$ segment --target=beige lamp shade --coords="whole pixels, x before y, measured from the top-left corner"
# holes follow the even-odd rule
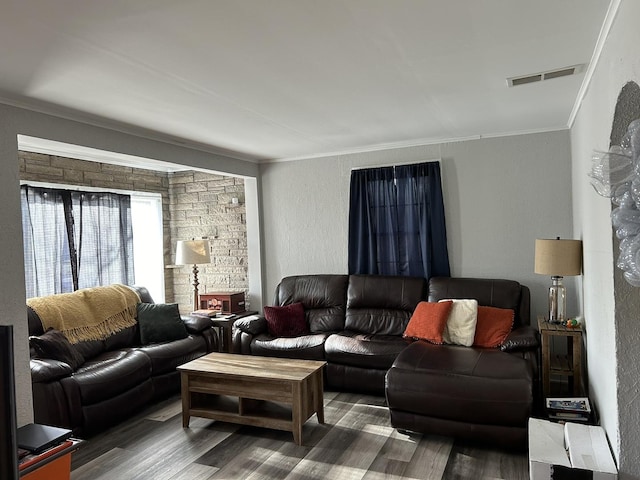
[[[190,241],[178,241],[176,247],[176,265],[193,265],[210,263],[211,259],[210,257],[209,240],[192,240]]]
[[[580,240],[558,239],[536,239],[535,246],[535,264],[534,273],[554,276],[573,276],[581,274],[582,243]]]

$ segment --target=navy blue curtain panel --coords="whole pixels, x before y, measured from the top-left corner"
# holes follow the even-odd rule
[[[431,276],[450,276],[440,170],[438,161],[417,164],[355,170],[351,173],[348,250],[350,274],[372,274],[432,277]]]

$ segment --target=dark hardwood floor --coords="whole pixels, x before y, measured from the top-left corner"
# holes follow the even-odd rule
[[[528,464],[526,452],[504,451],[456,442],[444,437],[401,433],[390,426],[388,411],[382,397],[325,391],[325,425],[318,424],[315,415],[304,425],[302,446],[295,445],[290,432],[242,426],[192,417],[189,429],[182,429],[180,398],[176,397],[151,407],[113,429],[88,439],[80,450],[73,454],[71,480],[197,480],[220,479],[293,479],[301,480],[324,479],[447,479],[496,479],[515,480],[528,478]]]

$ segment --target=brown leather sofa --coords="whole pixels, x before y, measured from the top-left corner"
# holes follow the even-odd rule
[[[69,364],[49,358],[40,358],[32,348],[31,371],[35,422],[72,429],[75,435],[86,436],[105,429],[119,422],[148,403],[165,398],[179,391],[180,379],[177,366],[217,349],[218,339],[209,319],[202,317],[182,316],[188,334],[186,338],[165,343],[141,345],[138,324],[115,333],[105,340],[80,342],[72,346],[84,357],[85,361],[76,371]],[[28,308],[29,336],[38,336],[44,333],[41,321],[33,310]],[[147,289],[142,287],[133,287],[138,293],[142,303],[154,303]]]
[[[292,338],[275,338],[269,335],[265,319],[261,317],[236,320],[233,329],[233,352],[257,355],[320,360],[327,360],[326,385],[331,388],[383,394],[386,371],[390,368],[396,357],[407,345],[402,335],[415,307],[424,297],[426,290],[426,280],[421,278],[362,275],[303,275],[283,278],[276,290],[274,305],[281,306],[299,302],[303,304],[310,331],[309,335]]]
[[[531,415],[538,386],[538,333],[530,324],[530,290],[516,281],[461,278],[421,278],[362,275],[304,275],[284,278],[276,289],[274,305],[282,306],[302,302],[311,334],[292,338],[275,338],[269,335],[265,318],[252,317],[235,321],[232,350],[236,353],[322,360],[327,361],[326,384],[330,388],[386,395],[393,426],[400,429],[470,438],[487,438],[506,445],[519,444],[526,435],[527,419]],[[436,301],[445,298],[477,299],[479,305],[514,309],[514,328],[500,348],[478,348],[405,341],[402,335],[417,304],[423,300]]]

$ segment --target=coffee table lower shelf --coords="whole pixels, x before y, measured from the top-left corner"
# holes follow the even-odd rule
[[[191,398],[191,407],[188,412],[190,416],[205,418],[221,421],[259,427],[264,427],[287,431],[293,431],[292,409],[279,403],[245,398],[236,398],[223,395],[201,394],[192,391]]]

